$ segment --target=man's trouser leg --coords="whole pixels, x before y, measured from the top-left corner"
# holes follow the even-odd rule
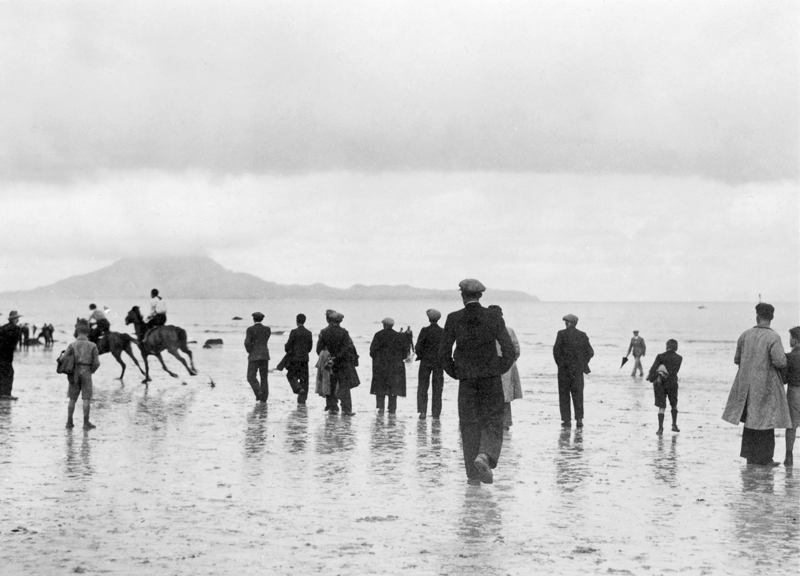
[[[444,379],[444,373],[442,368],[434,368],[432,372],[432,416],[437,417],[441,414],[442,406],[442,399]]]
[[[576,420],[583,420],[584,416],[584,385],[583,374],[576,374],[574,377],[570,387]]]
[[[350,388],[348,385],[337,385],[337,391],[336,391],[338,399],[341,401],[341,408],[343,413],[348,413],[352,412],[352,404]]]
[[[503,436],[503,424],[504,400],[501,376],[494,377],[460,380],[458,396],[459,421],[462,440],[462,448],[466,473],[469,478],[478,478],[480,474],[473,463],[479,452],[487,455],[491,467],[494,468],[497,464],[502,446]]]
[[[571,379],[569,374],[559,372],[558,379],[559,405],[561,418],[562,422],[570,423],[571,421],[570,395],[571,385]]]
[[[376,408],[381,411],[385,409],[385,395],[381,394],[376,394]]]
[[[259,371],[261,383],[260,384],[260,391],[261,399],[264,403],[267,401],[269,395],[268,374],[268,361],[264,360],[259,362]]]
[[[423,414],[427,414],[429,382],[432,370],[430,366],[426,361],[422,360],[419,365],[418,376],[417,405],[417,413]]]
[[[388,413],[392,413],[396,412],[397,406],[397,395],[392,394],[388,394]]]
[[[12,362],[0,361],[0,396],[10,396],[12,393],[14,373]]]
[[[309,363],[305,362],[300,364],[297,368],[298,375],[300,383],[303,387],[304,391],[298,395],[298,399],[297,397],[298,404],[305,404],[308,396],[309,384],[309,371],[308,364]]]
[[[640,375],[643,375],[643,367],[641,361],[641,356],[638,356],[634,355],[634,364],[632,376],[633,374],[634,376],[638,368]]]
[[[260,395],[260,385],[258,381],[257,377],[259,366],[259,361],[248,361],[247,376],[247,380],[251,387],[257,400]]]

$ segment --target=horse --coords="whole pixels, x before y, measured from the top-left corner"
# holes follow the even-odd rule
[[[128,334],[116,332],[105,332],[98,340],[96,344],[100,355],[110,352],[122,368],[122,372],[117,379],[121,381],[123,379],[126,368],[126,364],[122,361],[121,354],[124,351],[129,355],[142,374],[145,375],[138,361],[132,353],[132,343],[137,342]]]
[[[159,360],[164,370],[174,378],[179,377],[167,368],[161,355],[162,351],[166,350],[182,363],[192,377],[198,374],[193,364],[192,353],[189,349],[187,343],[187,335],[185,330],[176,326],[162,326],[146,331],[145,323],[138,306],[134,306],[127,314],[125,320],[126,325],[133,323],[145,365],[145,378],[142,383],[150,382],[149,372],[148,355],[155,355]],[[190,364],[186,362],[184,358],[178,354],[179,350],[188,355]]]

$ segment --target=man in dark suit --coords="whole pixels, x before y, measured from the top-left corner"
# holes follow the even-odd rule
[[[329,398],[326,397],[326,408],[332,415],[339,411],[337,404],[341,401],[342,414],[346,416],[353,416],[351,396],[350,389],[358,386],[359,382],[355,367],[358,363],[358,356],[348,331],[340,326],[343,316],[340,312],[331,311],[328,315],[329,325],[321,331],[318,340],[317,350],[326,349],[331,356],[333,367],[331,373],[331,384],[332,390]]]
[[[311,332],[304,327],[306,316],[299,313],[296,318],[297,328],[291,331],[284,348],[287,355],[287,378],[293,390],[297,391],[297,405],[305,405],[308,396],[309,380],[309,372],[308,368],[309,354],[313,347],[313,338]]]
[[[657,435],[663,435],[663,425],[667,396],[670,402],[672,419],[672,432],[681,432],[677,426],[678,402],[678,375],[682,362],[682,357],[677,353],[678,341],[671,339],[666,342],[666,352],[657,355],[646,379],[654,384],[655,405],[659,408]]]
[[[483,284],[474,279],[467,279],[459,283],[464,309],[449,314],[446,320],[439,352],[439,360],[445,372],[453,378],[459,380],[458,407],[464,462],[469,483],[493,483],[492,469],[496,467],[502,446],[503,434],[504,398],[501,375],[510,369],[515,357],[513,345],[501,316],[481,306],[479,300],[485,290]],[[502,356],[498,354],[497,343],[499,343]]]
[[[406,336],[393,330],[394,320],[386,317],[382,322],[383,328],[374,335],[370,348],[370,355],[373,359],[372,372],[372,379],[370,393],[376,396],[376,406],[380,414],[384,412],[386,395],[389,399],[388,406],[388,414],[395,414],[397,407],[397,396],[406,397],[405,367],[404,360],[409,352],[408,341]]]
[[[247,379],[252,388],[257,400],[265,404],[269,396],[268,380],[268,368],[269,358],[268,343],[271,333],[270,328],[260,323],[265,318],[262,313],[256,312],[252,314],[255,323],[247,329],[244,345],[248,355],[248,362]],[[260,374],[261,382],[257,379],[257,374]]]
[[[426,313],[431,325],[421,328],[415,348],[417,359],[420,363],[418,375],[417,410],[420,419],[426,419],[428,400],[428,389],[432,382],[432,418],[439,418],[441,413],[444,376],[443,368],[439,360],[438,354],[443,336],[443,329],[438,325],[438,321],[441,317],[441,312],[430,308]]]
[[[557,337],[553,350],[554,359],[558,367],[558,381],[560,410],[563,427],[571,427],[570,395],[571,396],[578,428],[582,428],[584,415],[583,404],[584,374],[591,373],[588,364],[594,353],[587,336],[584,332],[577,330],[578,317],[572,314],[568,314],[562,318],[567,328],[558,332]]]

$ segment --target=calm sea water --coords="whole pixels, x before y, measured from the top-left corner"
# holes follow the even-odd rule
[[[418,334],[430,306],[446,314],[461,307],[457,297],[448,302],[386,301],[168,301],[170,322],[187,329],[199,374],[191,378],[169,354],[164,359],[180,378],[172,379],[151,359],[152,382],[146,388],[130,362],[124,383],[115,380],[120,367],[106,354],[95,377],[94,431],[64,431],[66,381],[54,372],[56,354],[68,343],[75,318],[86,314],[89,301],[32,301],[3,303],[3,314],[17,308],[29,324],[54,323],[57,342],[52,351],[35,346],[16,355],[15,403],[0,403],[0,574],[88,573],[143,574],[477,574],[502,576],[508,574],[795,574],[800,556],[800,478],[790,469],[751,469],[738,458],[741,429],[722,422],[720,417],[736,368],[732,361],[738,335],[754,323],[754,303],[583,303],[502,303],[506,320],[521,340],[520,370],[525,398],[513,402],[514,426],[507,434],[493,486],[468,487],[464,477],[456,410],[457,383],[446,379],[442,419],[415,418],[416,364],[407,365],[409,398],[400,399],[397,416],[376,415],[370,389],[369,343],[386,315]],[[361,355],[361,386],[353,391],[355,418],[325,415],[323,399],[312,395],[305,409],[298,409],[282,372],[270,373],[270,401],[265,409],[254,402],[245,375],[244,333],[253,311],[263,311],[274,332],[270,348],[276,363],[298,311],[308,315],[307,327],[318,334],[327,308],[339,309]],[[561,430],[552,343],[566,313],[576,313],[596,352],[586,386],[586,429]],[[634,328],[648,341],[645,370],[668,338],[678,339],[684,362],[681,372],[680,434],[655,435],[656,415],[650,383],[630,377],[630,364],[618,369]],[[798,305],[776,303],[775,329],[788,346],[788,329],[798,323]],[[138,302],[96,301],[111,308],[112,329],[125,331],[124,313]],[[222,348],[202,349],[208,338],[223,338]],[[782,457],[783,433],[778,430],[777,457]]]

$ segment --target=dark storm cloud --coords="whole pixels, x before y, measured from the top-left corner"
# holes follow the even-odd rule
[[[793,3],[498,2],[484,3],[281,2],[283,3],[0,3],[0,130],[0,179],[69,181],[102,170],[207,170],[221,174],[300,173],[334,170],[365,171],[479,171],[693,175],[733,182],[798,179],[798,95],[797,6]]]

